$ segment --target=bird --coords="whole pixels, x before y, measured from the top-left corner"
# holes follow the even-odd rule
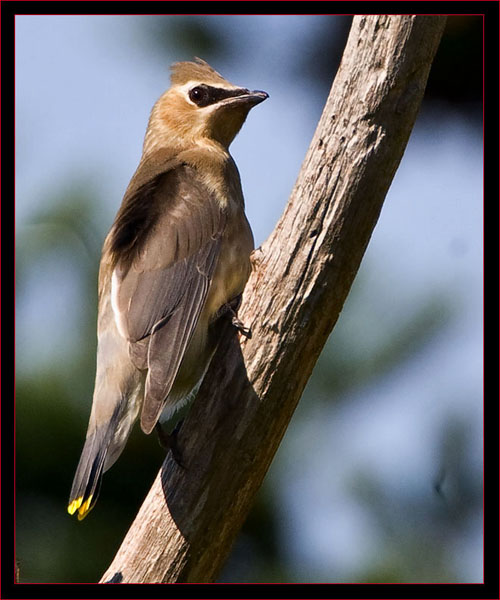
[[[251,272],[250,255],[254,248],[253,235],[245,213],[240,174],[228,148],[242,126],[251,108],[269,98],[266,92],[233,85],[203,60],[197,57],[193,61],[177,62],[171,66],[171,86],[153,106],[144,138],[142,156],[126,190],[120,207],[103,246],[98,279],[97,355],[94,393],[86,437],[71,489],[67,510],[81,521],[94,506],[100,490],[103,473],[113,465],[123,450],[135,422],[139,419],[142,431],[147,435],[156,428],[161,437],[161,423],[173,418],[192,398],[204,376],[217,345],[217,324],[227,316],[244,332],[243,324],[237,319],[237,310],[243,290]]]

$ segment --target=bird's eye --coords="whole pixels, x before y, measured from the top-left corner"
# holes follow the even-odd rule
[[[190,100],[199,106],[204,106],[208,104],[208,99],[209,95],[207,89],[201,86],[196,86],[190,90],[189,95]]]

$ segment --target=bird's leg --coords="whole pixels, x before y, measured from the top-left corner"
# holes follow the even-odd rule
[[[166,451],[171,450],[174,460],[181,468],[186,469],[182,459],[182,454],[179,448],[177,436],[183,421],[181,419],[170,435],[165,431],[159,422],[156,423],[155,428],[158,438],[159,443]]]
[[[241,303],[242,295],[239,295],[223,305],[219,309],[217,313],[217,318],[228,313],[231,317],[231,322],[241,334],[248,338],[251,338],[251,329],[247,327],[239,320],[237,315],[237,311]]]
[[[241,334],[248,338],[252,337],[251,329],[247,327],[238,319],[237,314],[233,312],[233,313],[231,321],[232,323]]]

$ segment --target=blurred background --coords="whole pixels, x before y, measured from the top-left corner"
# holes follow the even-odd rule
[[[323,352],[243,530],[218,581],[227,582],[482,582],[482,17],[450,16],[432,71],[422,109],[345,308]],[[122,457],[104,477],[100,500],[88,518],[80,523],[66,513],[66,502],[85,435],[92,397],[96,343],[97,274],[101,245],[139,160],[150,107],[169,85],[169,64],[200,55],[232,82],[270,93],[270,99],[253,110],[231,149],[241,173],[249,219],[258,245],[267,238],[284,208],[317,123],[341,57],[352,19],[346,16],[34,16],[16,16],[16,539],[21,582],[96,582],[110,562],[162,463],[163,453],[155,438],[135,430]]]

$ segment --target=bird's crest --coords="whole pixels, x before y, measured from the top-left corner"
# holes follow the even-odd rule
[[[227,85],[229,82],[222,77],[222,76],[203,60],[195,56],[195,61],[177,62],[171,66],[171,81],[172,85],[182,85],[190,81],[203,81],[204,83],[221,84]]]

